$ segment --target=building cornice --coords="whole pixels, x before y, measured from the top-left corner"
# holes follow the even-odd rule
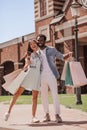
[[[35,33],[30,33],[32,34],[24,35],[24,36],[13,39],[6,42],[0,43],[0,49],[5,47],[14,45],[20,43],[22,43],[22,37],[24,37],[24,41],[27,41],[33,39],[35,37]]]
[[[75,39],[75,35],[70,35],[72,36],[64,37],[63,37],[54,41],[56,42],[54,43],[58,44],[66,41],[69,40]],[[79,39],[85,37],[87,37],[87,32],[82,32],[84,33],[79,33],[78,36]]]
[[[59,31],[67,28],[73,27],[75,24],[75,20],[73,19],[74,20],[70,20],[61,24],[62,25],[56,25],[55,27],[55,31]],[[87,15],[85,16],[81,16],[83,17],[78,18],[78,25],[82,24],[87,23]]]

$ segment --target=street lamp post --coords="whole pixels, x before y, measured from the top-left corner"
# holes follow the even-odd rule
[[[75,21],[74,31],[75,37],[75,51],[76,61],[79,61],[78,52],[78,20],[77,19],[80,15],[80,10],[79,10],[82,5],[76,0],[74,0],[72,4],[71,5],[71,9],[72,17],[74,17]],[[82,88],[78,87],[76,89],[76,97],[77,99],[76,104],[82,104],[81,95],[81,89]]]

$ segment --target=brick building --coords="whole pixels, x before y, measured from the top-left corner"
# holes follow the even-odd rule
[[[23,66],[24,60],[23,61],[23,56],[27,48],[28,42],[28,40],[34,38],[37,34],[41,33],[46,35],[47,37],[47,44],[50,45],[54,46],[59,50],[64,53],[66,53],[70,51],[73,51],[75,54],[75,41],[74,30],[75,20],[72,18],[70,6],[73,0],[34,0],[35,18],[35,32],[26,36],[9,41],[5,43],[0,44],[0,65],[1,63],[0,70],[1,83],[3,80],[3,75],[9,73],[14,70],[22,66]],[[87,8],[83,8],[85,7],[83,5],[81,9],[81,14],[79,18],[78,19],[78,29],[79,27],[78,36],[78,51],[79,59],[84,69],[86,76],[87,76],[87,34]],[[63,63],[57,60],[57,66],[61,74],[62,70]],[[87,93],[87,86],[83,86],[81,90],[83,94],[84,93]],[[77,0],[80,2],[81,2],[81,0]],[[15,53],[13,53],[14,51],[15,48]],[[1,86],[0,89],[2,90]]]
[[[27,35],[11,40],[4,43],[1,43],[0,46],[0,96],[1,94],[5,95],[3,94],[8,94],[8,92],[4,91],[5,90],[1,87],[4,81],[3,76],[10,73],[11,72],[19,68],[22,68],[24,64],[24,56],[27,50],[28,46],[28,41],[34,38],[35,38],[35,33],[33,33],[28,35]]]

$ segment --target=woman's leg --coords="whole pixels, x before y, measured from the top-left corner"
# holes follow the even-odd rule
[[[4,116],[4,120],[7,121],[10,115],[10,113],[12,109],[13,106],[20,95],[24,92],[24,88],[22,87],[21,86],[15,94],[14,94],[9,107],[8,112],[6,112]]]
[[[37,106],[38,95],[38,91],[34,90],[32,90],[32,116],[35,117]]]
[[[23,93],[25,89],[22,87],[21,86],[15,94],[14,94],[9,107],[8,112],[9,114],[11,112],[12,108],[19,96]]]

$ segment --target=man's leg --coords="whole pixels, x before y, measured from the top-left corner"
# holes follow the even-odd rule
[[[60,105],[58,97],[58,93],[57,82],[55,77],[51,75],[50,79],[49,80],[49,85],[53,98],[54,107],[55,111],[55,114],[59,114],[60,116]]]
[[[49,112],[49,108],[48,95],[48,84],[47,86],[46,82],[41,82],[41,93],[42,103],[44,110],[45,114],[46,114],[43,120],[43,122],[51,121],[50,120]]]
[[[51,75],[50,79],[49,80],[49,86],[52,93],[54,106],[55,111],[55,115],[56,121],[57,123],[61,123],[62,121],[61,117],[60,116],[60,105],[58,97],[58,93],[57,82],[55,77]]]
[[[42,103],[44,110],[45,113],[49,113],[49,108],[48,95],[48,87],[46,83],[42,82],[41,83],[41,95]]]

